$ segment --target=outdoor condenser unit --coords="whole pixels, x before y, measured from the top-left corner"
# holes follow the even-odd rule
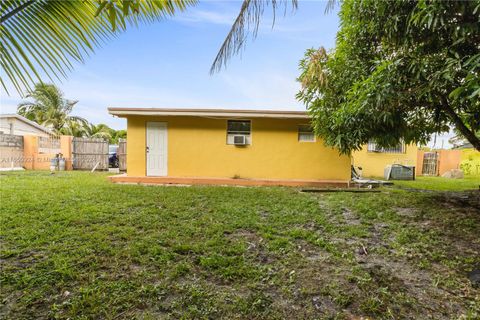
[[[397,164],[392,164],[394,165],[387,166],[384,171],[384,178],[387,180],[415,180],[415,166],[408,166]]]

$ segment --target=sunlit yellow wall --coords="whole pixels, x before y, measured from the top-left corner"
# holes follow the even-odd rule
[[[128,176],[146,176],[145,149],[146,121],[161,121],[167,123],[168,131],[168,176],[175,177],[217,177],[230,178],[234,177],[247,178],[282,179],[337,180],[350,180],[350,171],[351,159],[347,156],[340,156],[337,150],[324,147],[322,142],[318,140],[314,143],[298,142],[298,124],[305,124],[306,120],[288,119],[252,119],[252,144],[243,148],[226,144],[226,135],[227,119],[211,119],[196,117],[166,117],[128,116],[127,172]]]
[[[384,177],[384,169],[387,165],[396,164],[410,165],[417,166],[417,153],[418,147],[415,145],[407,145],[405,148],[405,153],[390,153],[368,152],[367,149],[367,145],[365,145],[362,150],[352,153],[353,163],[355,167],[362,167],[362,173],[364,177]],[[421,169],[416,168],[417,171]]]
[[[472,148],[468,148],[470,149],[462,149],[461,152],[461,162],[460,167],[463,171],[466,176],[480,176],[480,152]]]

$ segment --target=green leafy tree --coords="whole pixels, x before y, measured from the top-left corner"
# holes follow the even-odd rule
[[[300,64],[302,89],[296,97],[306,104],[313,118],[313,124],[317,133],[324,138],[327,144],[339,148],[344,154],[358,149],[371,140],[384,147],[393,146],[402,140],[408,143],[426,143],[433,132],[447,132],[450,126],[454,126],[476,149],[480,151],[480,138],[478,134],[480,127],[480,1],[362,1],[348,0],[343,2],[339,14],[341,22],[335,50],[329,53],[324,50],[308,50]]]
[[[78,101],[66,99],[60,89],[51,84],[38,83],[32,92],[26,96],[32,100],[23,102],[18,105],[17,112],[19,114],[46,127],[51,128],[54,133],[61,134],[70,126],[74,123],[78,123],[78,126],[85,127],[88,123],[86,120],[80,117],[70,115],[71,111]]]

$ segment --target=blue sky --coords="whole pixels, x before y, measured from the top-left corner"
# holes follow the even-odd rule
[[[278,15],[273,30],[271,10],[266,10],[257,38],[249,42],[242,54],[231,59],[227,68],[212,76],[209,72],[210,66],[234,19],[240,8],[240,1],[200,1],[198,5],[167,20],[130,29],[96,50],[83,64],[78,64],[65,80],[58,84],[68,99],[80,100],[73,113],[86,118],[93,123],[106,123],[116,129],[125,128],[125,119],[114,118],[107,113],[107,107],[149,107],[226,108],[304,110],[303,106],[294,99],[299,86],[295,79],[298,75],[298,63],[307,48],[322,46],[333,49],[338,23],[336,11],[325,15],[325,1],[302,1],[294,14],[289,7],[284,17],[282,12]],[[2,91],[2,113],[14,113],[21,98],[11,89],[11,96],[6,96]]]

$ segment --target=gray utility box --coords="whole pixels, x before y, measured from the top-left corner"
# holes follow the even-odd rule
[[[384,178],[387,180],[415,180],[415,166],[408,166],[397,164],[393,164],[395,165],[390,165],[384,168]]]

